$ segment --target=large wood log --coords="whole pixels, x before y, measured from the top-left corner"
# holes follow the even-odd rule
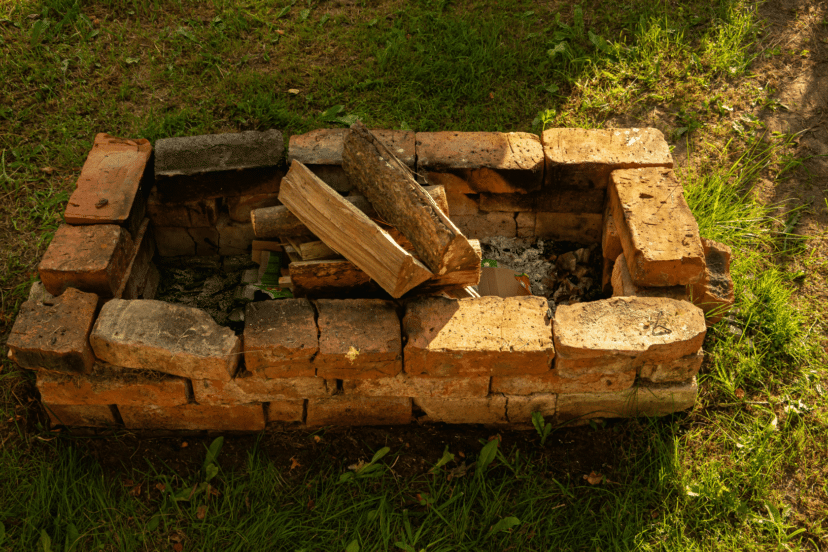
[[[259,238],[306,237],[313,237],[312,232],[292,213],[283,205],[256,209],[251,212],[254,234]],[[362,211],[370,218],[381,224],[381,219],[370,203],[363,196],[351,195],[344,198]],[[443,212],[449,214],[446,192],[443,186],[425,186],[425,190],[435,201]]]
[[[372,283],[370,277],[351,262],[346,260],[315,260],[290,263],[289,267],[291,284],[297,296],[307,296],[318,297],[328,295],[344,297],[365,292],[376,291],[383,293],[376,285]]]
[[[294,160],[287,175],[283,179],[278,199],[328,246],[341,254],[362,270],[393,297],[397,298],[433,276],[423,264],[402,248],[379,226],[316,176],[300,162]]]
[[[461,232],[414,179],[410,169],[401,162],[361,123],[357,121],[344,141],[342,166],[351,181],[365,198],[369,201],[382,219],[399,230],[411,243],[417,255],[435,274],[441,276],[451,272],[480,270],[480,259]]]

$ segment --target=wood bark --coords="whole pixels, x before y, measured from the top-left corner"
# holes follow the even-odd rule
[[[251,212],[251,217],[255,235],[259,238],[313,237],[312,232],[292,213],[284,205],[265,208],[255,209]],[[382,223],[377,213],[368,201],[363,196],[353,195],[344,198],[377,222]],[[445,190],[443,186],[428,186],[424,188],[442,210],[447,214],[449,213]]]
[[[331,248],[340,253],[367,274],[392,297],[397,298],[433,276],[426,266],[403,249],[379,226],[316,176],[300,162],[294,160],[287,175],[283,179],[279,195],[280,202],[296,215],[302,223]]]
[[[461,232],[438,206],[434,200],[414,179],[410,170],[400,161],[361,123],[357,121],[344,141],[342,166],[351,182],[372,205],[382,219],[399,230],[412,244],[417,255],[435,274],[441,276],[458,271],[480,271],[480,259]]]

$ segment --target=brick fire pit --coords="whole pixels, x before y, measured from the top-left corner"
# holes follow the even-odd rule
[[[470,240],[499,236],[573,242],[602,251],[604,300],[551,306],[543,296],[452,298],[415,289],[400,298],[315,296],[294,288],[295,298],[250,301],[243,310],[243,329],[219,325],[210,314],[198,308],[154,300],[161,281],[160,266],[186,266],[206,260],[223,267],[285,250],[283,242],[257,238],[250,212],[279,205],[277,196],[285,168],[282,134],[275,130],[160,140],[153,149],[149,142],[98,135],[65,213],[66,224],[59,228],[39,267],[41,278],[22,307],[7,344],[10,357],[22,367],[37,371],[37,388],[54,425],[140,429],[259,431],[271,423],[313,426],[405,424],[413,421],[526,425],[535,411],[560,422],[580,423],[592,418],[663,415],[692,407],[707,324],[717,321],[733,300],[729,271],[730,249],[701,238],[672,169],[673,160],[661,133],[653,129],[550,129],[540,137],[530,134],[376,131],[378,137],[429,186],[442,186],[450,218]],[[353,190],[341,166],[345,129],[315,131],[290,138],[287,160],[299,160],[336,191],[346,196]]]

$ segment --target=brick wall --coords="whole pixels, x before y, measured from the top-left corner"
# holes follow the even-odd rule
[[[591,418],[667,414],[693,406],[706,326],[720,318],[733,299],[729,273],[730,248],[701,238],[673,171],[671,155],[661,133],[652,129],[550,129],[540,136],[524,133],[379,131],[378,136],[427,184],[444,186],[450,216],[470,239],[491,236],[534,237],[602,244],[604,255],[604,288],[613,298],[558,307],[553,320],[544,297],[453,299],[425,295],[394,302],[377,299],[284,299],[249,303],[242,336],[218,325],[202,310],[152,300],[159,281],[152,257],[256,254],[250,210],[274,205],[285,166],[282,134],[272,131],[161,140],[156,145],[98,134],[66,212],[66,224],[58,230],[39,267],[41,278],[22,307],[6,346],[18,365],[35,371],[42,401],[54,424],[139,429],[201,429],[259,431],[271,423],[317,425],[402,424],[417,421],[526,425],[535,410],[560,421],[582,422]],[[288,158],[300,160],[341,194],[352,190],[341,166],[345,129],[327,129],[290,137]]]

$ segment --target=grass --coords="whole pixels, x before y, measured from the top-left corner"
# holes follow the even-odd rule
[[[828,548],[828,481],[826,441],[824,326],[809,318],[812,299],[796,295],[798,275],[787,270],[790,258],[814,263],[806,240],[792,234],[798,206],[763,205],[751,190],[761,178],[780,183],[802,162],[790,156],[791,137],[766,134],[759,114],[779,104],[754,71],[757,58],[798,56],[766,49],[756,5],[745,0],[607,1],[532,3],[523,0],[338,2],[128,0],[44,0],[0,3],[0,335],[6,335],[36,273],[36,263],[54,233],[95,132],[150,138],[277,127],[288,134],[347,123],[356,115],[372,126],[391,128],[526,131],[552,126],[598,127],[644,121],[661,129],[674,144],[685,193],[704,236],[731,245],[737,308],[707,334],[698,405],[691,413],[654,420],[613,421],[579,429],[554,428],[545,442],[521,432],[503,432],[496,457],[487,466],[494,430],[443,431],[407,448],[400,433],[371,432],[267,435],[253,441],[228,437],[216,474],[200,449],[190,465],[175,466],[181,439],[159,440],[154,446],[176,452],[163,458],[130,435],[91,440],[47,432],[40,424],[30,376],[4,359],[0,378],[0,550],[550,550],[818,550]],[[340,482],[350,463],[386,447],[391,449],[372,472]],[[454,457],[432,471],[445,447]],[[594,470],[604,476],[594,485],[582,478]]]

